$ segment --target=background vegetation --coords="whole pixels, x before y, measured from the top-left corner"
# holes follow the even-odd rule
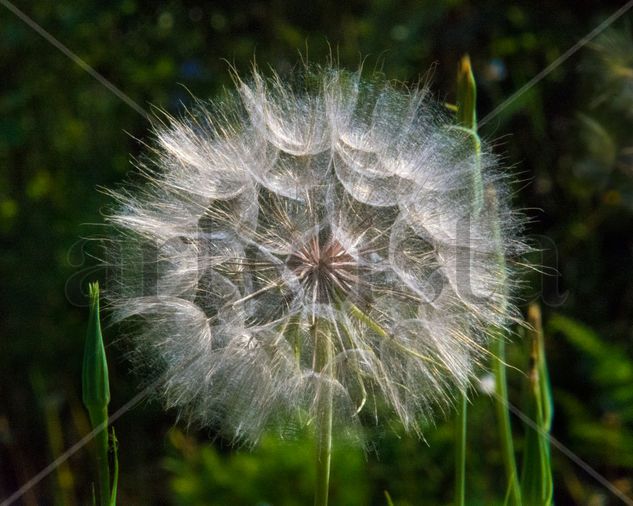
[[[5,498],[90,430],[81,402],[81,369],[87,312],[87,282],[104,277],[91,256],[96,246],[82,238],[102,234],[100,212],[108,199],[96,189],[123,181],[151,124],[4,8],[0,6],[0,371],[0,499]],[[482,127],[481,135],[494,141],[517,179],[516,205],[527,209],[532,221],[528,232],[544,251],[532,260],[544,265],[549,276],[533,276],[524,298],[542,303],[555,405],[553,435],[625,493],[633,493],[633,40],[626,17]],[[464,51],[471,55],[479,89],[479,114],[484,116],[619,7],[621,1],[555,0],[551,2],[436,0],[322,2],[288,1],[184,1],[112,0],[108,2],[34,0],[15,4],[144,108],[154,105],[176,112],[194,96],[210,97],[230,81],[229,63],[245,72],[254,58],[283,72],[305,57],[320,63],[332,54],[345,67],[356,68],[362,60],[398,80],[415,81],[433,65],[432,86],[439,96],[454,102],[456,65]],[[255,452],[231,449],[213,434],[188,431],[158,405],[142,403],[115,423],[120,444],[119,504],[236,505],[309,505],[314,481],[309,442],[278,443],[267,438]],[[388,490],[396,505],[449,504],[452,499],[454,422],[449,416],[426,430],[427,442],[395,435],[387,428],[374,429],[375,452],[342,447],[333,457],[332,505],[385,505],[384,490]],[[492,399],[480,394],[470,410],[467,503],[475,505],[501,504],[504,493]],[[21,499],[25,505],[88,504],[93,473],[89,450],[84,448]],[[556,504],[619,505],[617,499],[557,450],[553,449]],[[116,328],[104,328],[111,370],[112,412],[134,396],[141,384],[125,360],[125,343],[117,343]],[[508,349],[511,364],[526,369],[525,345],[519,340]],[[521,374],[510,372],[511,401],[520,402],[524,386]],[[521,421],[512,420],[520,435]]]

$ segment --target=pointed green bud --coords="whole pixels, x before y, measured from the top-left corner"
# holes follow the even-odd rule
[[[476,85],[469,56],[465,54],[460,61],[458,68],[457,81],[457,120],[464,128],[475,130],[477,122],[476,115]]]
[[[522,474],[521,481],[523,504],[527,506],[550,506],[553,502],[553,484],[550,453],[549,433],[551,428],[552,414],[552,397],[545,356],[544,335],[542,327],[541,313],[538,304],[534,303],[529,306],[528,313],[528,322],[530,326],[531,364],[527,384],[528,393],[526,414],[536,425],[526,424]]]
[[[470,137],[475,157],[472,171],[471,171],[472,205],[473,212],[475,216],[479,215],[484,205],[484,191],[482,178],[480,157],[481,153],[481,143],[477,131],[476,100],[476,85],[469,56],[465,54],[460,61],[457,74],[457,103],[456,118],[459,125],[458,129],[463,129]]]
[[[97,487],[100,506],[107,506],[111,504],[110,479],[108,458],[109,444],[109,437],[107,429],[108,421],[108,406],[110,399],[108,371],[107,363],[100,323],[99,298],[99,288],[98,283],[92,283],[89,288],[90,304],[89,322],[84,353],[82,377],[83,397],[83,402],[88,412],[92,428],[97,430],[95,437],[95,456],[97,468]]]
[[[83,401],[91,416],[91,420],[94,426],[93,411],[105,411],[110,400],[108,370],[100,323],[99,296],[99,286],[96,282],[90,284],[89,290],[90,302],[90,311],[88,328],[84,352],[82,379]]]

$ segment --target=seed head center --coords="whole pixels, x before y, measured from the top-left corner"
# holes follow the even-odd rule
[[[287,264],[293,271],[306,289],[306,293],[312,293],[315,298],[322,302],[332,299],[332,295],[336,292],[347,294],[358,279],[356,272],[357,263],[352,255],[345,249],[341,243],[334,239],[329,239],[323,242],[317,237],[313,237],[300,246],[288,257]]]

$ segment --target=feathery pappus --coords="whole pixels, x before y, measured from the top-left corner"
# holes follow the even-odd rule
[[[424,86],[408,88],[374,76],[328,68],[306,68],[286,81],[277,75],[265,78],[255,69],[249,81],[236,80],[236,90],[215,101],[201,103],[179,118],[167,116],[155,127],[155,139],[140,167],[143,182],[110,192],[117,202],[108,219],[117,233],[110,249],[115,275],[108,295],[115,321],[133,319],[137,360],[165,378],[161,391],[165,403],[193,423],[216,428],[240,441],[255,442],[267,428],[282,429],[315,420],[325,391],[333,407],[334,421],[344,428],[360,417],[377,419],[383,411],[394,413],[407,430],[420,431],[420,422],[451,406],[455,393],[466,389],[486,352],[491,328],[507,327],[513,316],[508,297],[513,285],[504,258],[522,250],[517,234],[522,221],[508,206],[506,178],[485,146],[476,156],[467,132],[457,126]]]

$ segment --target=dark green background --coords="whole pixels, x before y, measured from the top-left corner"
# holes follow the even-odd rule
[[[87,281],[103,277],[92,256],[99,247],[85,238],[103,235],[101,211],[109,201],[97,188],[122,182],[149,131],[149,123],[5,8],[0,8],[0,497],[4,498],[90,430],[80,403],[80,376],[85,328]],[[555,402],[554,435],[621,490],[633,493],[633,46],[629,15],[618,21],[607,35],[571,58],[481,129],[517,179],[515,201],[532,218],[527,233],[543,251],[530,260],[544,266],[547,276],[531,275],[525,300],[540,300],[543,308]],[[144,108],[159,106],[175,113],[194,96],[213,97],[223,85],[230,85],[229,63],[244,73],[254,59],[283,73],[305,57],[320,64],[331,54],[345,67],[356,69],[360,63],[382,69],[388,77],[411,82],[431,71],[433,91],[444,100],[454,100],[456,63],[464,52],[470,53],[478,83],[481,118],[624,3],[613,1],[552,1],[548,2],[466,1],[237,2],[34,0],[15,4]],[[175,423],[176,413],[163,413],[159,405],[142,403],[115,423],[120,444],[120,504],[309,505],[313,480],[310,443],[266,441],[254,452],[232,450],[210,433],[197,433]],[[386,504],[382,490],[389,490],[396,505],[449,504],[452,496],[452,419],[441,419],[426,431],[428,443],[393,435],[387,426],[373,430],[375,452],[342,447],[334,456],[332,503],[342,505]],[[468,504],[501,504],[504,493],[492,401],[480,395],[472,405],[468,470]],[[85,448],[23,497],[23,504],[88,504],[92,462]],[[619,504],[613,496],[557,450],[553,449],[556,504]],[[112,383],[112,412],[136,394],[140,383],[125,360],[125,343],[117,344],[117,329],[105,327]],[[527,360],[520,338],[509,348],[511,362],[524,370]],[[511,372],[511,399],[521,403],[522,377]],[[521,446],[521,425],[515,420],[518,450]]]

